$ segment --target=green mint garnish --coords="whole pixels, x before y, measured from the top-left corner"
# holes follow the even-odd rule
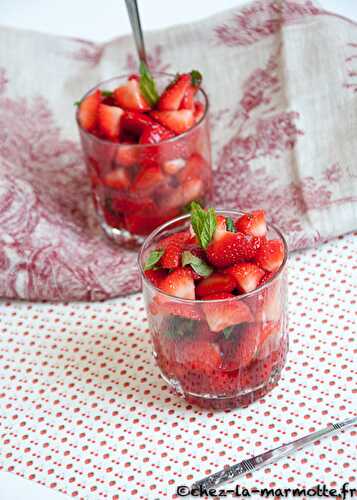
[[[150,270],[154,268],[156,264],[160,259],[164,253],[164,250],[152,250],[144,266],[144,270]]]
[[[214,208],[212,208],[205,210],[196,202],[191,202],[191,221],[193,229],[197,237],[202,248],[207,248],[207,247],[211,241],[217,225],[216,213]]]
[[[202,79],[202,75],[199,71],[195,70],[192,70],[191,73],[191,79],[192,85],[198,87],[201,85]]]
[[[192,269],[198,274],[201,276],[206,277],[210,276],[212,274],[213,270],[207,263],[200,258],[194,255],[189,251],[184,251],[182,255],[182,266],[191,265]]]
[[[75,106],[79,107],[81,103],[81,101],[76,101],[74,102],[74,106]]]
[[[236,231],[236,229],[232,218],[231,217],[227,217],[226,220],[226,227],[227,231],[235,233]]]
[[[225,339],[229,339],[229,338],[231,334],[234,329],[234,326],[228,326],[230,327],[226,327],[222,332],[225,338]]]
[[[165,332],[167,336],[173,339],[178,339],[189,336],[193,336],[198,323],[197,321],[184,318],[178,316],[174,316],[169,319]]]
[[[158,92],[157,91],[155,82],[146,64],[141,60],[140,67],[140,89],[143,95],[146,100],[151,106],[155,105],[159,98]]]
[[[103,97],[111,97],[113,96],[113,92],[108,90],[102,90],[101,93]]]

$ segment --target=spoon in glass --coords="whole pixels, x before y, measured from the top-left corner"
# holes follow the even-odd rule
[[[147,58],[146,54],[143,34],[142,30],[137,2],[137,0],[125,0],[129,18],[130,22],[139,59],[139,60],[147,65]]]

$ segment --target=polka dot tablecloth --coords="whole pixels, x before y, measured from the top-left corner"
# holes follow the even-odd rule
[[[350,235],[291,257],[289,279],[290,351],[281,382],[272,393],[245,409],[220,412],[210,412],[191,407],[171,392],[159,377],[151,359],[149,333],[141,295],[98,303],[44,304],[13,302],[2,302],[0,308],[0,468],[62,492],[73,498],[93,500],[137,498],[147,500],[174,498],[177,486],[190,484],[204,475],[325,426],[330,422],[351,417],[356,410],[354,343],[356,332],[356,270],[357,236]],[[239,484],[246,487],[311,487],[320,484],[339,488],[345,481],[356,486],[355,427],[337,435],[253,474],[240,479]]]

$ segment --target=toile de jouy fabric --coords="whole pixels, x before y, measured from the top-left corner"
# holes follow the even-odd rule
[[[204,85],[210,96],[216,206],[246,209],[265,208],[273,222],[280,226],[287,236],[291,250],[307,247],[357,228],[357,24],[326,11],[309,1],[265,1],[253,2],[242,8],[230,10],[193,24],[147,33],[146,37],[151,69],[159,71],[181,71],[199,68],[204,76]],[[131,36],[122,37],[101,45],[77,39],[62,38],[2,27],[0,31],[0,296],[36,300],[97,300],[139,291],[140,283],[136,268],[136,255],[109,242],[98,227],[90,198],[90,190],[81,154],[74,116],[73,103],[88,89],[101,80],[136,70],[136,56]]]

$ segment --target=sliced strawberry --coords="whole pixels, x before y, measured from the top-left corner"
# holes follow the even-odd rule
[[[192,111],[184,109],[185,110],[169,111],[155,111],[151,112],[151,116],[160,123],[177,134],[183,133],[188,130],[193,126],[194,122],[194,116]]]
[[[259,266],[268,271],[273,272],[277,271],[283,263],[284,257],[284,246],[281,240],[265,240],[261,245],[257,253],[256,257],[256,261]]]
[[[236,288],[237,284],[234,278],[230,275],[217,272],[215,272],[208,277],[204,279],[197,285],[196,289],[196,293],[198,297],[203,297],[212,294],[222,292],[232,292]]]
[[[135,78],[131,78],[125,85],[121,86],[114,90],[114,97],[117,104],[122,108],[126,110],[133,111],[147,111],[151,108],[149,104],[145,99],[141,92],[139,81]]]
[[[197,340],[192,341],[188,340],[179,344],[176,349],[176,361],[184,365],[186,370],[191,371],[191,370],[206,373],[219,368],[221,364],[221,357],[219,347],[215,344],[210,342]]]
[[[80,124],[82,128],[88,131],[93,131],[96,125],[99,106],[101,101],[101,94],[100,90],[96,90],[95,92],[89,95],[82,100],[79,107],[78,115],[78,119]]]
[[[140,138],[146,127],[155,124],[155,121],[147,115],[143,113],[137,112],[133,112],[125,111],[122,117],[121,124],[124,133],[128,134],[133,134],[135,138]]]
[[[264,276],[261,279],[259,283],[259,286],[261,286],[265,284],[268,281],[274,276],[274,273],[270,272],[265,272]]]
[[[140,138],[140,144],[156,144],[171,138],[175,136],[174,133],[158,123],[153,123],[146,126]]]
[[[181,102],[179,110],[180,109],[187,109],[194,110],[194,105],[195,105],[194,101],[194,97],[198,89],[198,88],[192,85],[190,85],[187,89]]]
[[[233,266],[227,269],[226,272],[235,279],[239,290],[244,293],[250,292],[256,289],[264,275],[264,271],[256,265],[252,263],[238,263]]]
[[[235,224],[237,231],[254,236],[262,237],[266,235],[267,231],[266,221],[265,214],[264,210],[258,210],[248,214],[245,214],[238,219]]]
[[[205,107],[203,103],[201,102],[196,102],[194,105],[194,119],[195,123],[197,123],[201,120],[205,113]]]
[[[223,235],[227,233],[226,224],[226,219],[224,216],[218,215],[216,217],[216,227],[215,231],[213,235],[213,241],[219,241]]]
[[[179,179],[182,183],[188,180],[195,179],[202,179],[203,175],[207,166],[207,164],[203,157],[197,153],[193,153],[188,159],[186,163],[186,167],[179,172]]]
[[[226,231],[217,239],[210,243],[207,249],[207,256],[210,263],[219,268],[223,268],[237,263],[243,260],[249,260],[255,257],[257,251],[257,247],[259,248],[260,243],[259,239],[238,232],[236,233]]]
[[[181,263],[181,256],[186,242],[189,237],[189,233],[186,231],[182,231],[184,232],[179,232],[167,237],[159,243],[158,247],[165,250],[164,254],[161,258],[160,263],[164,268],[169,269],[173,269],[179,267]]]
[[[116,106],[109,106],[104,104],[100,104],[98,110],[98,126],[100,134],[105,138],[113,141],[117,141],[119,139],[121,118],[124,112],[122,109]]]
[[[157,104],[157,109],[160,111],[174,111],[179,109],[182,100],[187,90],[191,84],[191,75],[187,74],[182,74],[177,77],[165,90],[162,94]]]
[[[180,171],[186,166],[186,162],[185,160],[181,158],[176,158],[178,159],[169,160],[164,162],[162,166],[164,172],[170,175],[175,175]]]
[[[131,190],[136,193],[139,192],[150,192],[156,189],[164,179],[165,177],[158,165],[154,165],[142,168],[139,172],[132,185]]]
[[[103,181],[105,185],[114,189],[128,189],[130,185],[130,177],[129,177],[126,169],[118,168],[105,175]]]
[[[195,300],[195,291],[194,282],[191,271],[187,268],[178,268],[171,273],[161,282],[160,287],[161,290],[170,295],[181,298]]]
[[[131,143],[127,142],[121,142],[117,149],[115,157],[115,163],[121,166],[126,167],[131,167],[138,163],[139,156],[139,152],[137,147]]]
[[[241,370],[251,363],[257,351],[259,343],[259,330],[252,330],[249,324],[247,327],[240,330],[236,339],[232,340],[232,348],[230,353],[226,356],[222,367],[226,370]]]
[[[190,179],[184,182],[182,186],[183,194],[183,204],[186,205],[195,200],[200,200],[203,196],[205,189],[204,183],[202,179]]]
[[[161,296],[155,299],[150,305],[150,312],[155,315],[157,314],[166,315],[170,315],[177,316],[193,320],[200,321],[206,318],[205,317],[201,308],[198,304],[186,304],[175,301],[163,300]]]
[[[228,327],[242,323],[252,321],[252,315],[250,309],[243,301],[239,300],[231,294],[226,292],[222,292],[209,295],[203,297],[203,299],[208,301],[212,300],[231,299],[220,302],[204,303],[202,307],[206,316],[207,321],[210,328],[213,332],[217,332],[223,330]]]
[[[167,272],[165,270],[161,269],[149,269],[151,270],[147,270],[144,272],[145,276],[154,286],[159,287],[162,280],[167,276]]]

